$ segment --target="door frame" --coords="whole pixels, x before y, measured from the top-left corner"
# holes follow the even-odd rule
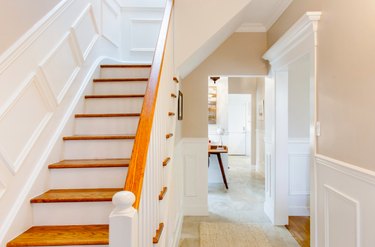
[[[317,86],[316,75],[317,52],[318,42],[317,38],[318,22],[321,16],[321,12],[306,12],[262,57],[270,62],[270,70],[269,75],[266,80],[266,87],[270,101],[266,103],[269,115],[266,115],[266,142],[266,170],[265,174],[266,178],[266,190],[265,211],[274,225],[284,225],[288,224],[288,185],[289,181],[288,170],[288,84],[288,66],[299,59],[306,55],[310,55],[311,60],[310,97],[310,151],[311,155],[310,170],[310,195],[311,243],[312,247],[316,246],[317,233],[316,216],[316,169],[315,165],[316,147],[315,127],[317,119],[317,94],[316,90]]]

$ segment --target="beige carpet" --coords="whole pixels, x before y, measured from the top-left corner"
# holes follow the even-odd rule
[[[272,246],[266,236],[261,227],[255,224],[244,224],[222,223],[215,223],[201,222],[200,225],[200,246],[203,247],[272,247]]]

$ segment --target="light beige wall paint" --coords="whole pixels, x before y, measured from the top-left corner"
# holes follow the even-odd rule
[[[289,113],[288,116],[289,138],[309,138],[310,132],[310,56],[305,56],[298,60],[289,66],[288,94],[288,109]]]
[[[374,59],[375,55],[375,0],[363,0],[360,4],[354,0],[331,0],[323,2],[323,15],[319,23],[318,72],[318,118],[321,123],[321,135],[318,139],[318,153],[375,171],[374,157],[375,145],[375,99],[374,95],[375,89]]]
[[[185,78],[183,83],[184,103],[185,103],[184,110],[183,137],[189,137],[206,138],[208,135],[207,125],[208,126],[207,112],[208,76],[213,75],[267,75],[267,66],[262,57],[266,49],[266,33],[235,33],[227,40],[212,54],[196,69]]]
[[[254,94],[256,93],[257,83],[257,77],[230,77],[229,79],[228,90],[229,94]]]
[[[308,11],[320,11],[322,4],[323,0],[294,0],[279,18],[268,31],[267,34],[268,43],[268,47],[270,47],[290,28],[302,15]]]
[[[197,66],[236,30],[243,21],[244,9],[252,0],[238,0],[234,1],[218,0],[192,1],[190,0],[179,0],[175,2],[175,48],[175,63],[177,68],[183,77],[190,73]]]
[[[28,30],[38,21],[50,11],[54,7],[62,0],[0,0],[0,55],[7,49]]]

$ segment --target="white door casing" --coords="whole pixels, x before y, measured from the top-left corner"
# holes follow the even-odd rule
[[[285,202],[287,206],[287,195],[284,188],[288,188],[288,174],[283,170],[288,168],[288,148],[288,138],[284,138],[288,130],[288,114],[282,115],[286,102],[287,108],[287,93],[285,93],[285,86],[287,89],[288,74],[287,70],[289,65],[308,53],[312,59],[311,88],[311,100],[310,105],[314,107],[311,112],[310,142],[311,154],[315,155],[316,151],[315,140],[315,132],[314,127],[316,120],[316,59],[317,37],[317,27],[321,14],[320,12],[307,12],[265,53],[264,58],[270,62],[271,66],[271,70],[269,76],[266,80],[266,126],[265,132],[266,148],[266,194],[265,211],[274,224],[283,224],[288,223],[288,213],[285,209]],[[315,192],[316,170],[313,160],[310,165],[311,177],[310,197],[311,221],[311,246],[316,246],[316,223],[315,225],[316,205]],[[271,102],[267,101],[267,96],[271,98]],[[272,103],[272,95],[275,99]],[[271,107],[267,107],[267,104],[271,104]]]

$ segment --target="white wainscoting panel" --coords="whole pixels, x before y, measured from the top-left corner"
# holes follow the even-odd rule
[[[297,139],[289,139],[288,149],[289,161],[289,188],[288,209],[289,215],[294,216],[309,216],[309,206],[310,202],[309,198],[310,192],[310,164],[311,160],[310,149],[310,143],[309,139],[299,138]]]
[[[122,25],[124,29],[122,40],[123,45],[124,45],[122,54],[125,60],[151,62],[157,41],[164,9],[162,8],[138,8],[132,7],[130,8],[123,8],[123,16]]]
[[[71,33],[68,33],[53,50],[42,64],[41,67],[43,74],[49,85],[58,103],[61,103],[66,93],[78,72],[79,72],[79,62],[77,59],[72,43]]]
[[[208,142],[208,138],[184,138],[183,141],[183,150],[182,157],[183,155],[184,178],[184,215],[195,216],[208,214]]]
[[[83,13],[77,20],[73,26],[72,31],[73,34],[79,47],[80,55],[84,59],[86,59],[93,46],[98,38],[98,33],[99,33],[92,7],[90,4]]]
[[[375,220],[375,172],[364,169],[321,155],[317,155],[316,160],[316,164],[317,172],[316,176],[317,186],[317,227],[318,231],[317,238],[317,246],[328,247],[370,247],[375,246],[375,237],[373,225]]]
[[[104,38],[105,38],[118,48],[120,46],[121,32],[119,32],[120,28],[120,13],[118,10],[118,6],[116,6],[116,1],[115,1],[106,0],[102,1],[102,34]]]
[[[49,104],[45,98],[41,93],[37,85],[37,79],[33,77],[19,96],[8,109],[0,118],[0,150],[2,154],[13,174],[17,172],[24,159],[30,150],[50,118],[51,117]]]

